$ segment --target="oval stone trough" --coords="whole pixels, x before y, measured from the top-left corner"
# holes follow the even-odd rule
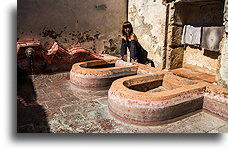
[[[128,123],[139,125],[157,125],[170,122],[171,121],[178,117],[180,117],[202,109],[204,96],[204,91],[206,87],[204,83],[199,82],[190,80],[176,76],[170,73],[156,73],[154,74],[145,74],[126,77],[117,80],[113,82],[109,90],[108,95],[108,104],[110,112],[113,116],[122,121]]]
[[[92,60],[94,61],[89,61],[77,63],[73,65],[71,70],[70,73],[70,81],[74,84],[81,87],[98,88],[110,86],[113,81],[119,78],[127,76],[136,75],[138,66],[136,65],[122,65],[118,64],[118,60]]]

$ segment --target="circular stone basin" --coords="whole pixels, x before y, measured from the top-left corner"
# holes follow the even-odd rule
[[[78,86],[83,87],[97,88],[110,86],[113,81],[119,78],[126,76],[134,75],[137,74],[137,67],[139,67],[135,65],[123,66],[119,67],[116,60],[92,60],[94,61],[89,61],[77,63],[73,65],[71,70],[70,73],[70,81],[74,84]]]
[[[176,76],[172,74],[160,74],[147,74],[131,76],[122,78],[117,80],[113,82],[109,90],[108,95],[108,103],[110,112],[113,116],[122,121],[128,123],[139,125],[157,125],[167,123],[173,121],[174,118],[202,109],[203,101],[203,92],[206,87],[204,83],[200,83]]]

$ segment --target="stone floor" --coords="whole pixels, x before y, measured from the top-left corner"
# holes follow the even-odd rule
[[[226,121],[211,115],[203,111],[183,119],[169,124],[158,126],[137,126],[124,123],[113,118],[109,113],[107,102],[107,94],[108,90],[91,90],[78,88],[72,84],[69,79],[69,73],[46,74],[30,76],[18,76],[17,105],[17,133],[35,133],[39,132],[56,133],[227,133],[228,129]]]

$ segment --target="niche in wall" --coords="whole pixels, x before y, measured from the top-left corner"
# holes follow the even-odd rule
[[[184,25],[186,24],[196,26],[219,26],[223,25],[223,16],[224,4],[224,0],[204,0],[200,1],[194,0],[189,1],[185,2],[186,1],[181,1],[177,3],[175,3],[175,10],[174,19],[175,25]]]
[[[223,0],[180,0],[174,4],[174,26],[183,27],[185,26],[183,25],[189,25],[197,27],[198,26],[204,27],[223,26],[224,16],[224,5],[225,1]],[[183,67],[189,68],[202,72],[215,75],[216,74],[216,70],[218,67],[218,56],[221,54],[218,52],[210,51],[206,49],[201,49],[200,47],[196,46],[186,46],[184,53],[183,63]]]

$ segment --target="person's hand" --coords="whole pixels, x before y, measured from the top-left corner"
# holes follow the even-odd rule
[[[162,3],[165,7],[167,3],[164,1]]]

